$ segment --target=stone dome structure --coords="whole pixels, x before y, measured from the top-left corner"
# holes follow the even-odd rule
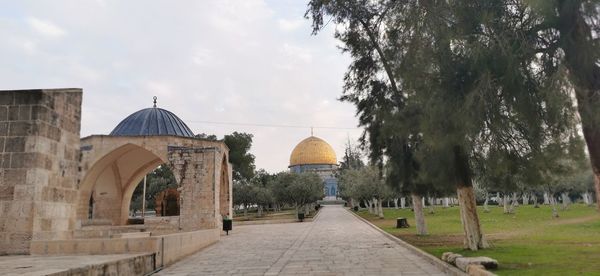
[[[187,125],[183,121],[170,111],[156,107],[156,102],[154,107],[140,110],[130,115],[120,122],[110,134],[112,136],[157,136],[166,135],[184,137],[194,137],[193,133]]]
[[[298,144],[293,150],[290,157],[290,163],[289,167],[300,165],[336,165],[337,161],[335,152],[329,144],[323,140],[314,136],[312,136],[305,139]]]

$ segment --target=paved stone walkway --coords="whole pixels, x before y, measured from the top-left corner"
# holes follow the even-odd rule
[[[445,275],[439,269],[405,248],[392,241],[339,206],[325,206],[314,222],[241,226],[234,229],[229,236],[223,236],[220,242],[162,270],[158,275]]]

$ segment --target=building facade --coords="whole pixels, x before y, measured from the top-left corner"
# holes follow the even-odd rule
[[[335,152],[331,146],[324,140],[314,136],[310,136],[299,143],[294,149],[291,154],[289,167],[290,171],[295,173],[310,172],[316,173],[323,179],[324,187],[324,197],[327,199],[333,199],[337,198],[338,192],[338,182],[336,177],[336,173],[338,166]]]

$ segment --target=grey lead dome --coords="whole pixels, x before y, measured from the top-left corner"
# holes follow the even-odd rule
[[[193,133],[183,121],[170,111],[155,107],[140,110],[130,115],[120,122],[110,134],[112,136],[143,136],[168,135],[186,137],[194,137]]]

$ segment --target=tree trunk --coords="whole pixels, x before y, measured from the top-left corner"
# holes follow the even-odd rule
[[[596,201],[598,210],[600,210],[600,172],[596,172],[598,173],[595,173],[595,181]]]
[[[384,219],[385,218],[384,216],[382,204],[382,200],[378,200],[378,215],[380,219]]]
[[[458,186],[457,192],[460,209],[461,217],[465,235],[464,245],[471,250],[475,251],[479,249],[487,248],[489,246],[483,234],[477,212],[474,192],[472,186]]]
[[[414,194],[411,195],[412,198],[412,202],[414,211],[415,221],[416,225],[417,235],[427,235],[428,233],[426,225],[423,211],[422,198],[421,196]]]
[[[257,214],[258,217],[262,217],[262,213],[263,209],[262,205],[259,205],[257,209],[258,209]]]
[[[372,202],[372,213],[373,215],[377,215],[378,212],[377,207],[377,201],[374,197],[371,202]]]
[[[508,214],[510,213],[509,204],[509,196],[505,193],[503,196],[503,212],[504,214]]]
[[[244,204],[244,215],[245,219],[247,216],[247,212],[248,208],[247,204]]]
[[[311,208],[311,204],[306,204],[305,207],[305,214],[307,217],[310,213]]]
[[[406,207],[406,199],[405,197],[401,197],[400,201],[401,205],[401,209],[405,209]]]
[[[568,198],[568,193],[564,192],[562,194],[561,192],[562,206],[562,210],[567,210],[569,206],[570,200],[569,196]]]
[[[518,205],[517,194],[515,193],[513,193],[512,201],[510,207],[509,211],[511,215],[515,213],[515,209]]]
[[[586,192],[582,194],[582,198],[585,205],[591,205],[590,198],[590,193],[588,192]]]
[[[529,205],[529,197],[527,193],[523,193],[522,198],[522,204],[525,205]]]
[[[544,205],[548,205],[551,204],[550,199],[550,197],[548,193],[546,192],[544,192],[543,197],[544,197],[544,201],[543,203]]]
[[[429,199],[428,197],[429,203],[429,207],[428,205],[429,213],[429,214],[433,214],[435,213],[434,206],[435,199],[431,197]]]
[[[372,202],[369,200],[367,200],[368,212],[371,214],[375,213],[373,211],[373,209]]]
[[[532,199],[534,203],[534,208],[539,208],[539,204],[537,196],[534,194],[532,194]]]
[[[490,212],[488,204],[489,200],[489,196],[486,192],[486,197],[484,203],[484,211],[485,213],[489,213]]]
[[[443,208],[448,208],[449,206],[449,199],[448,197],[444,197],[443,200]]]
[[[398,198],[394,198],[393,202],[394,200],[394,204],[395,208],[396,209],[400,208],[398,206]]]
[[[558,30],[560,33],[560,46],[564,52],[566,64],[569,70],[569,74],[575,85],[575,94],[577,101],[577,106],[582,128],[583,135],[587,145],[591,165],[595,180],[595,184],[597,208],[600,212],[600,117],[598,113],[600,106],[600,67],[597,62],[596,46],[592,29],[584,17],[580,1],[560,0],[558,10]]]
[[[559,216],[557,205],[557,201],[553,194],[551,197],[549,197],[550,204],[552,205],[552,217],[554,218],[558,218]]]

